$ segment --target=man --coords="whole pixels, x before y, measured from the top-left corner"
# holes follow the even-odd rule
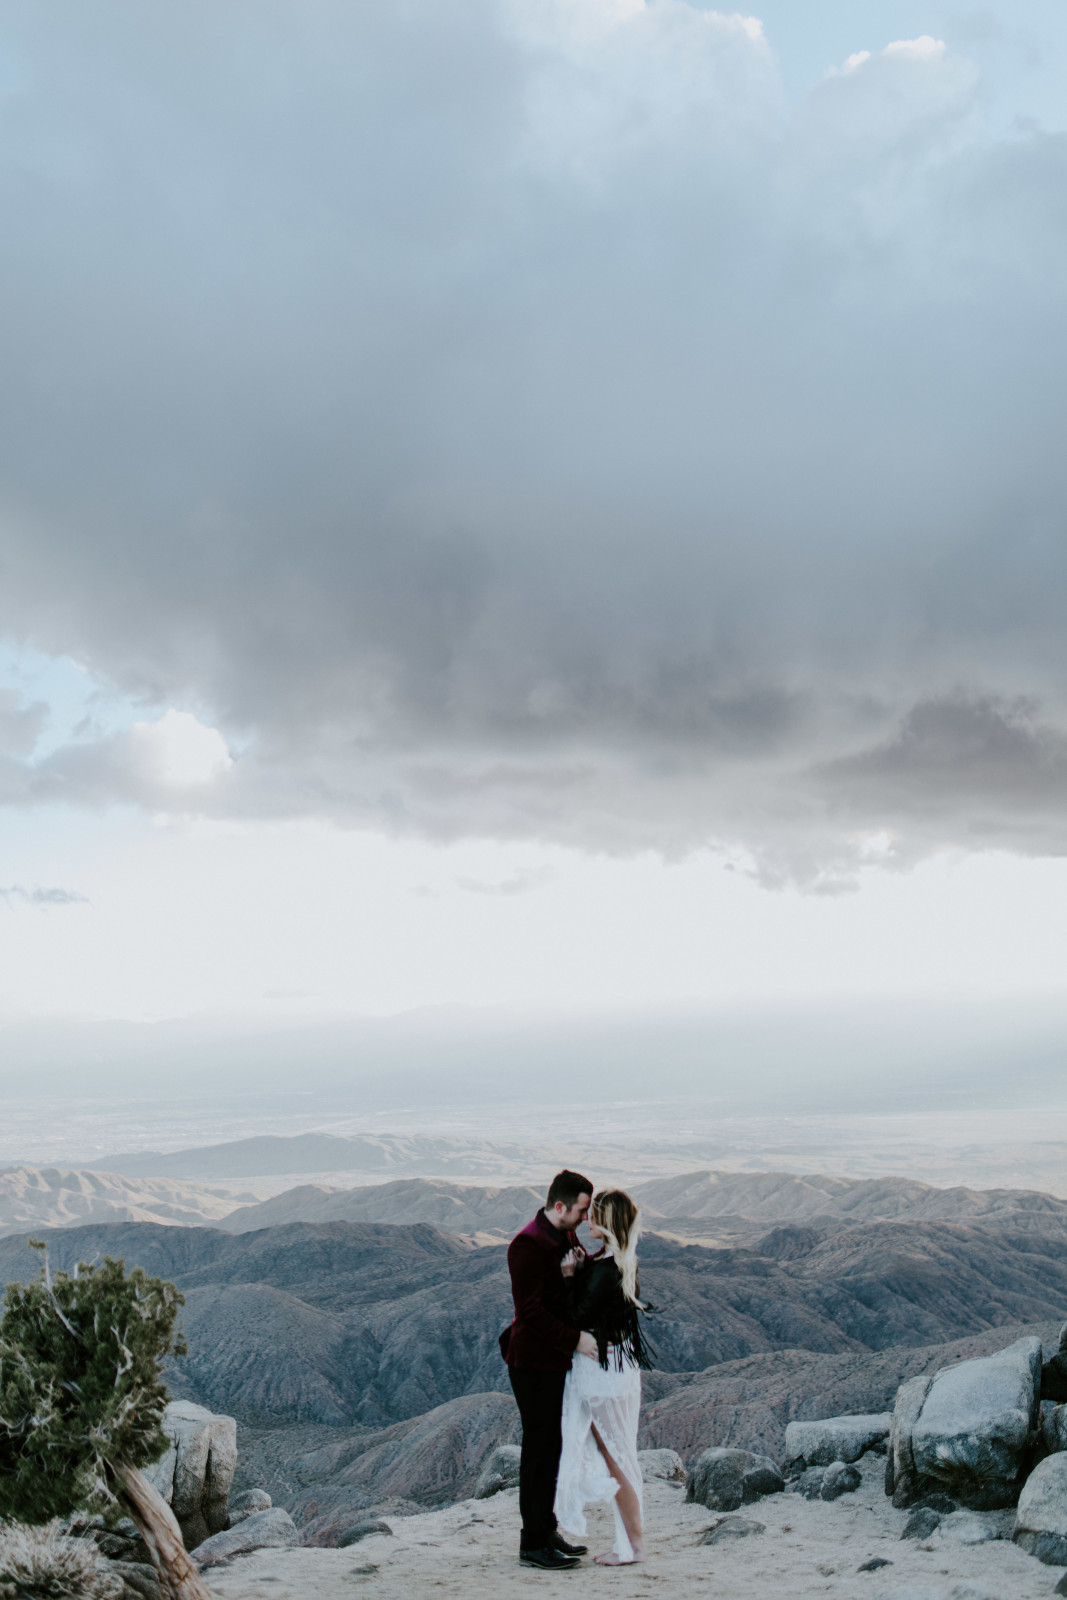
[[[587,1218],[593,1186],[583,1175],[565,1169],[552,1180],[544,1209],[512,1240],[507,1254],[516,1316],[500,1341],[522,1422],[520,1474],[520,1560],[523,1564],[556,1570],[575,1566],[587,1547],[569,1545],[559,1536],[553,1507],[561,1449],[561,1419],[564,1385],[574,1352],[595,1356],[598,1350],[592,1335],[568,1323],[562,1260],[572,1250],[577,1250],[580,1263],[584,1255],[573,1231]]]

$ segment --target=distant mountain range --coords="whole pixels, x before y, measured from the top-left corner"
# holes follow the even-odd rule
[[[641,1205],[647,1229],[698,1239],[726,1235],[734,1242],[757,1238],[775,1223],[820,1223],[855,1221],[928,1220],[961,1221],[1010,1220],[1016,1227],[1067,1228],[1067,1201],[1035,1191],[942,1189],[909,1178],[851,1179],[820,1175],[725,1173],[705,1171],[632,1184],[629,1189]],[[236,1232],[300,1221],[369,1221],[402,1224],[425,1222],[462,1234],[510,1237],[543,1204],[543,1194],[532,1186],[492,1187],[461,1185],[444,1180],[411,1179],[353,1189],[303,1184],[264,1201],[235,1209],[220,1226]]]
[[[34,1228],[62,1228],[98,1222],[162,1222],[185,1226],[217,1222],[233,1210],[236,1196],[229,1192],[163,1178],[127,1179],[112,1173],[89,1170],[22,1166],[0,1171],[0,1237]]]
[[[403,1177],[384,1183],[347,1187],[302,1183],[265,1200],[191,1180],[84,1169],[22,1167],[0,1171],[0,1236],[33,1228],[69,1227],[92,1222],[156,1221],[178,1225],[212,1225],[236,1233],[300,1222],[359,1222],[410,1225],[425,1223],[482,1244],[507,1239],[533,1215],[543,1200],[543,1190],[530,1184],[492,1185],[461,1183],[449,1178]],[[1045,1233],[1067,1227],[1067,1200],[1030,1190],[939,1188],[908,1178],[851,1179],[816,1174],[704,1172],[632,1182],[631,1189],[643,1208],[646,1229],[707,1245],[750,1245],[776,1223],[828,1226],[857,1222],[925,1220],[1010,1222],[1013,1227]],[[217,1181],[241,1181],[231,1161],[255,1166],[265,1160],[299,1166],[318,1150],[325,1160],[338,1161],[338,1146],[360,1146],[359,1159],[396,1163],[423,1158],[434,1141],[389,1139],[350,1141],[319,1134],[244,1141],[198,1153],[219,1152]]]
[[[519,1146],[471,1139],[453,1139],[389,1134],[347,1137],[314,1132],[288,1136],[264,1135],[225,1143],[169,1152],[146,1151],[112,1156],[88,1164],[88,1170],[104,1170],[130,1177],[168,1177],[174,1179],[238,1181],[246,1178],[348,1172],[366,1174],[391,1173],[456,1175],[469,1178],[483,1173],[495,1176],[509,1167],[524,1171],[529,1163],[529,1151]]]

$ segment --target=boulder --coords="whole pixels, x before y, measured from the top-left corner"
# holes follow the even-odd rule
[[[964,1362],[904,1383],[898,1391],[890,1435],[890,1467],[886,1480],[895,1505],[907,1506],[926,1493],[940,1488],[974,1509],[986,1509],[1013,1504],[1032,1455],[1039,1413],[1041,1350],[1040,1340],[1027,1336],[992,1356]]]
[[[711,1545],[730,1540],[762,1534],[766,1531],[765,1525],[757,1521],[739,1516],[726,1516],[719,1519],[703,1536],[702,1543]]]
[[[663,1448],[638,1451],[638,1459],[644,1481],[659,1480],[684,1483],[687,1477],[685,1466],[680,1455],[674,1450]]]
[[[271,1496],[263,1489],[249,1489],[229,1499],[229,1526],[232,1527],[256,1512],[269,1509],[273,1506]]]
[[[1029,1476],[1020,1495],[1012,1538],[1025,1550],[1047,1564],[1067,1567],[1067,1452],[1058,1452],[1043,1459]]]
[[[237,1462],[236,1423],[233,1418],[215,1414],[190,1402],[181,1401],[168,1403],[161,1426],[171,1441],[170,1450],[157,1462],[145,1470],[145,1474],[175,1512],[187,1550],[193,1550],[212,1534],[228,1529],[230,1518],[228,1498]]]
[[[519,1445],[506,1444],[496,1446],[489,1456],[479,1475],[473,1491],[473,1499],[487,1498],[499,1492],[518,1486],[521,1451]]]
[[[826,1468],[820,1488],[820,1498],[824,1501],[832,1501],[846,1493],[853,1492],[860,1487],[862,1480],[860,1472],[854,1465],[839,1461],[833,1463]]]
[[[195,1563],[200,1569],[228,1560],[233,1556],[265,1548],[277,1548],[300,1544],[300,1535],[288,1512],[278,1506],[252,1514],[232,1528],[216,1533],[199,1545],[195,1553]]]
[[[748,1451],[714,1446],[704,1451],[697,1457],[688,1474],[686,1484],[686,1500],[704,1505],[713,1510],[732,1511],[768,1493],[778,1492],[785,1486],[782,1476],[774,1461]]]
[[[786,1471],[795,1463],[808,1467],[818,1465],[827,1466],[835,1462],[852,1463],[869,1450],[883,1447],[889,1435],[892,1419],[890,1412],[837,1417],[813,1421],[795,1421],[787,1424],[785,1440]]]

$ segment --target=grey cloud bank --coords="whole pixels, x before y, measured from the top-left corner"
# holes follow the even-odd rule
[[[38,707],[0,700],[0,797],[12,805],[61,798],[257,815],[303,814],[439,836],[541,837],[607,850],[739,849],[765,881],[838,888],[860,861],[904,864],[945,845],[1060,854],[1067,846],[1067,685],[1062,648],[1067,487],[1062,446],[1067,140],[1038,131],[996,140],[985,131],[975,71],[930,38],[877,49],[790,103],[759,25],[665,0],[461,0],[449,7],[191,3],[177,10],[12,4],[0,25],[0,197],[8,227],[0,264],[0,626],[41,651],[72,654],[131,696],[199,711],[242,750],[231,768],[174,795],[130,732],[69,744],[34,762]]]

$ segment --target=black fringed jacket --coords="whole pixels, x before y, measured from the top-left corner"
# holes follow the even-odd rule
[[[652,1367],[652,1351],[642,1335],[637,1307],[627,1299],[623,1291],[621,1271],[612,1255],[605,1254],[594,1258],[567,1280],[567,1318],[579,1328],[591,1332],[596,1338],[601,1366],[606,1370],[609,1364],[608,1347],[613,1347],[615,1364],[619,1370],[628,1362],[647,1369]]]

